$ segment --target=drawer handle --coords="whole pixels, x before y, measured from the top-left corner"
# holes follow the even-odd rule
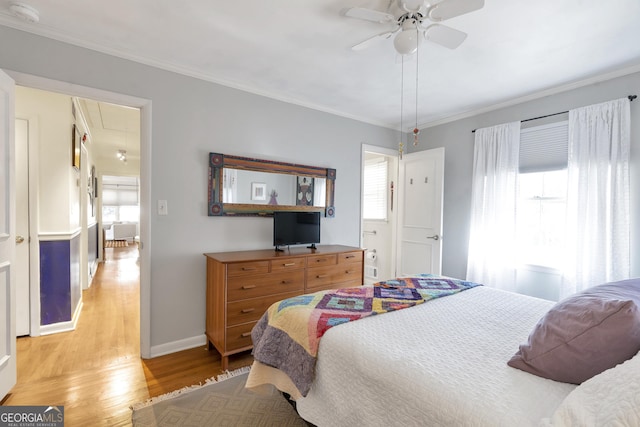
[[[255,312],[255,308],[248,308],[246,309],[242,309],[241,312],[242,313],[244,314],[253,312],[254,310]]]
[[[283,265],[283,267],[295,266],[296,264],[292,262],[293,263],[285,263],[281,264]]]
[[[291,282],[287,280],[283,280],[282,279],[281,284],[286,284],[291,283]]]
[[[326,274],[322,275],[317,275],[316,278],[324,278],[329,276]]]
[[[244,332],[246,333],[242,333],[241,336],[241,337],[245,338],[251,336],[251,332]]]
[[[348,255],[344,257],[347,259],[354,258],[355,258],[355,255]]]
[[[351,270],[347,270],[346,269],[345,274],[351,274],[354,272]]]
[[[245,285],[240,289],[247,290],[251,289],[256,288],[256,285]]]
[[[325,262],[328,260],[326,259],[316,259],[316,262]]]
[[[242,270],[245,271],[252,271],[256,269],[255,267],[242,267]]]

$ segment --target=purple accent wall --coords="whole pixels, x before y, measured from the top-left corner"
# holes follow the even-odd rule
[[[77,306],[81,299],[80,262],[80,233],[70,240],[40,241],[40,281],[41,325],[48,325],[56,323],[71,321]]]
[[[47,325],[55,323],[70,321],[72,317],[71,305],[70,270],[70,241],[40,241],[40,292],[41,314],[41,325]]]

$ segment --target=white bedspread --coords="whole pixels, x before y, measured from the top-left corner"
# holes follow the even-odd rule
[[[528,336],[536,323],[554,303],[485,287],[478,287],[411,308],[368,318],[331,328],[321,339],[316,368],[316,379],[307,397],[297,401],[298,412],[308,421],[320,427],[325,426],[530,426],[537,425],[542,418],[549,417],[575,386],[537,377],[510,367],[506,363]]]

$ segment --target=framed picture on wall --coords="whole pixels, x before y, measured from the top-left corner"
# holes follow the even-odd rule
[[[81,139],[80,134],[76,125],[74,123],[72,130],[72,165],[76,170],[80,170],[81,147],[80,149],[81,143]]]
[[[254,182],[251,185],[251,200],[262,201],[266,201],[266,183],[262,183]]]

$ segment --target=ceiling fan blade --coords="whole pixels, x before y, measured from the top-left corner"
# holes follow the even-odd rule
[[[355,7],[351,8],[346,8],[341,11],[341,15],[349,17],[373,22],[382,23],[395,22],[396,18],[392,15],[387,13],[370,9]]]
[[[387,39],[391,37],[397,30],[395,31],[390,31],[378,34],[363,41],[351,47],[352,50],[357,51],[365,49],[371,45],[383,39]]]
[[[434,5],[428,9],[427,15],[430,20],[435,22],[439,22],[471,12],[481,9],[484,5],[484,0],[443,0],[443,1]]]
[[[425,38],[430,41],[441,45],[450,49],[455,49],[467,38],[467,34],[461,31],[439,24],[431,24],[424,32]]]

